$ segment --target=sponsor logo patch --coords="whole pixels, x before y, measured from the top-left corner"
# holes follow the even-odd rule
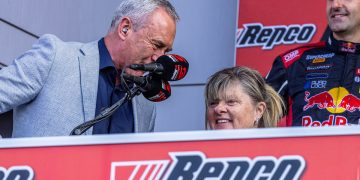
[[[329,74],[325,73],[308,73],[310,74],[306,74],[306,80],[319,79],[324,79],[328,78]]]
[[[356,68],[356,75],[360,75],[360,68]]]
[[[360,82],[360,77],[359,76],[355,76],[354,81],[358,83]]]
[[[304,111],[315,106],[317,106],[318,109],[325,109],[329,107],[335,107],[334,101],[332,96],[329,92],[325,91],[322,92],[314,95],[309,98],[311,92],[305,91],[305,97],[304,99],[306,103],[304,107],[303,108]]]
[[[316,81],[309,81],[305,83],[304,89],[319,89],[324,88],[326,87],[327,81],[325,80],[318,80]]]
[[[325,70],[330,69],[332,66],[332,64],[328,64],[326,65],[312,66],[310,66],[306,67],[306,71],[310,71]]]
[[[326,59],[324,58],[319,58],[315,59],[311,62],[315,64],[316,63],[322,63],[326,61]]]
[[[310,108],[325,109],[329,112],[332,113],[342,113],[346,111],[350,112],[352,113],[356,111],[360,111],[360,98],[359,98],[353,94],[350,94],[348,90],[343,87],[336,87],[329,90],[330,91],[325,91],[311,95],[309,91],[305,91],[305,95],[304,100],[306,102],[303,108],[304,112]],[[318,81],[315,86],[320,85],[318,86],[322,86],[321,81]]]
[[[285,63],[289,63],[287,62],[291,61],[296,58],[299,57],[299,50],[295,50],[291,52],[285,55],[284,54]]]
[[[324,59],[331,58],[335,56],[335,53],[328,53],[326,54],[312,55],[308,55],[306,56],[306,60],[311,60],[320,59]]]
[[[340,47],[340,51],[351,53],[355,53],[356,47],[356,45],[352,43],[348,42],[347,43],[343,43],[341,49]]]

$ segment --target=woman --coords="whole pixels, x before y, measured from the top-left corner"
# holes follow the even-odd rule
[[[284,104],[281,98],[270,86],[266,84],[262,76],[256,71],[246,67],[233,67],[224,69],[211,76],[206,85],[205,93],[206,113],[206,127],[212,129],[236,129],[241,128],[276,127],[280,118],[282,117]]]

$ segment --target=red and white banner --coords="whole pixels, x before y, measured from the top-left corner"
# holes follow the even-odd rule
[[[255,68],[265,76],[270,69],[273,61],[276,56],[298,46],[319,41],[325,32],[327,24],[326,15],[326,1],[301,0],[303,1],[293,0],[239,0],[238,28],[236,38],[236,64]]]
[[[89,180],[108,179],[112,180],[125,179],[203,179],[207,178],[224,179],[258,179],[262,178],[271,179],[355,179],[360,177],[360,135],[358,127],[327,127],[325,128],[290,128],[268,129],[255,129],[228,131],[206,131],[120,135],[41,138],[5,139],[0,142],[0,179],[14,179],[18,178],[25,179],[85,179]]]

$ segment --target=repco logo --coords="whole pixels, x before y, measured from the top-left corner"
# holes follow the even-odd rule
[[[3,168],[5,167],[0,167],[0,180],[32,180],[34,177],[34,173],[32,168],[28,166],[13,166],[8,169]]]
[[[262,46],[262,49],[268,50],[272,49],[275,45],[286,44],[307,43],[311,40],[314,35],[316,31],[316,26],[313,24],[304,24],[302,25],[294,24],[287,26],[283,25],[271,26],[264,26],[260,23],[252,23],[248,24],[243,24],[244,28],[238,30],[236,43],[237,48]]]
[[[168,160],[141,161],[119,162],[113,162],[111,169],[111,180],[120,179],[203,179],[284,179],[299,179],[305,167],[305,161],[302,156],[295,155],[283,156],[279,158],[271,156],[259,156],[252,159],[245,157],[210,158],[208,158],[201,152],[171,152],[170,155],[172,162]],[[129,175],[128,177],[124,177],[124,175]]]

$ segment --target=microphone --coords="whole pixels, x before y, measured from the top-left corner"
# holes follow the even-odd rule
[[[163,55],[158,58],[154,63],[146,64],[134,64],[130,65],[130,68],[134,70],[138,70],[147,71],[154,73],[154,76],[157,76],[168,81],[176,81],[181,79],[184,78],[188,71],[189,65],[189,64],[184,57],[174,54],[166,54],[168,55]]]
[[[154,74],[149,74],[146,76],[142,77],[132,76],[124,73],[123,75],[124,79],[125,79],[134,83],[139,86],[141,91],[145,98],[149,100],[154,102],[158,102],[163,101],[170,97],[171,93],[171,87],[168,81],[165,80],[155,76],[152,75]]]
[[[134,96],[138,95],[142,92],[145,98],[151,101],[158,102],[162,101],[168,98],[171,94],[171,90],[170,85],[167,81],[162,79],[158,77],[152,76],[152,74],[142,77],[133,76],[123,73],[122,76],[125,80],[135,83],[139,87],[135,87],[129,90],[124,97],[109,107],[102,111],[93,119],[77,126],[70,132],[70,135],[80,135],[82,134],[91,127],[97,123],[109,117],[120,107],[127,101],[131,100]]]

